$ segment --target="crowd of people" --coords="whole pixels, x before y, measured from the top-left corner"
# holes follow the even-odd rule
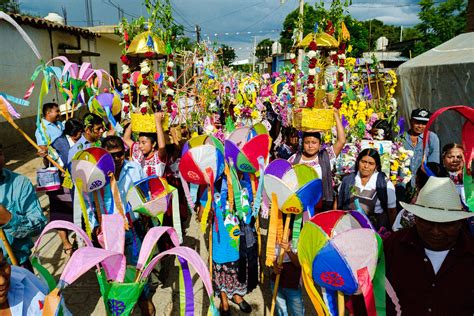
[[[468,221],[471,214],[466,206],[463,182],[464,156],[463,146],[455,143],[446,144],[441,151],[438,136],[431,130],[428,134],[427,150],[423,151],[423,133],[430,116],[428,109],[416,109],[411,114],[410,128],[403,136],[404,147],[414,152],[410,167],[413,178],[406,186],[394,185],[382,170],[381,156],[377,150],[369,148],[360,151],[356,160],[355,171],[343,177],[340,185],[335,185],[333,173],[335,161],[347,143],[339,112],[334,109],[337,136],[335,144],[325,145],[319,132],[301,132],[291,128],[281,129],[278,136],[282,141],[271,149],[270,159],[286,159],[293,164],[305,164],[315,169],[323,184],[322,200],[315,208],[316,213],[335,209],[342,210],[363,209],[373,226],[384,238],[386,274],[398,297],[404,315],[474,315],[474,277],[470,270],[474,265],[474,247],[473,230]],[[102,147],[112,156],[115,166],[115,177],[127,219],[133,228],[126,233],[125,248],[127,263],[137,264],[136,250],[148,229],[155,225],[168,225],[171,219],[165,215],[162,223],[152,222],[144,216],[130,211],[126,201],[127,192],[136,182],[151,176],[163,177],[179,189],[180,215],[183,221],[201,217],[209,195],[203,187],[199,192],[200,198],[195,210],[188,210],[178,170],[181,149],[186,140],[164,132],[164,113],[155,112],[156,133],[133,133],[130,122],[121,122],[125,130],[121,136],[97,114],[86,113],[81,120],[73,119],[62,122],[59,107],[56,103],[45,103],[43,107],[42,132],[38,129],[36,136],[40,157],[56,154],[59,163],[67,170],[78,152],[91,147]],[[42,211],[33,185],[26,177],[5,168],[5,157],[0,143],[0,223],[20,267],[9,267],[12,262],[4,245],[0,260],[0,313],[8,311],[13,315],[35,315],[39,313],[34,302],[43,299],[47,291],[31,273],[33,269],[30,259],[33,238],[39,234],[48,221]],[[222,315],[230,315],[230,300],[243,312],[250,313],[253,309],[244,297],[258,286],[260,265],[255,225],[258,215],[252,211],[252,183],[246,176],[240,175],[241,195],[247,195],[241,212],[234,213],[227,202],[228,186],[225,176],[216,183],[213,207],[214,217],[209,216],[210,226],[238,228],[237,243],[226,235],[217,236],[217,229],[213,229],[212,262],[212,279],[216,296],[220,297],[220,311]],[[282,265],[275,261],[271,270],[273,287],[276,274],[280,276],[276,306],[277,315],[305,315],[301,281],[301,269],[296,248],[290,241],[278,241],[277,249],[283,250],[284,258]],[[47,192],[49,199],[49,220],[67,220],[81,227],[84,223],[80,208],[76,207],[78,197],[70,188],[62,188]],[[143,315],[154,315],[157,311],[151,299],[159,283],[153,273],[138,303]],[[87,213],[96,243],[100,230],[96,207],[92,199],[87,200]],[[59,233],[64,254],[70,257],[79,245],[65,229]],[[355,298],[348,306],[354,315],[364,315],[365,307]],[[389,135],[382,121],[373,125],[373,133]],[[23,291],[24,304],[18,305],[13,291]],[[388,306],[388,313],[395,313],[393,306]],[[165,243],[160,245],[160,250],[167,249]],[[45,167],[50,163],[44,159]]]

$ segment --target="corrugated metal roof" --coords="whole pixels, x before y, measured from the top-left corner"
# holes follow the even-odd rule
[[[8,13],[17,23],[29,25],[36,28],[49,29],[64,31],[69,33],[81,35],[85,37],[100,37],[100,34],[92,32],[90,30],[78,27],[68,25],[64,25],[50,21],[40,18],[28,16],[21,15],[12,13]]]

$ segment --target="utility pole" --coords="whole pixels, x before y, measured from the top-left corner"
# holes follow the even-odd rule
[[[298,52],[298,66],[300,70],[302,69],[303,55],[304,53],[303,49],[299,49]],[[299,15],[303,17],[304,13],[304,0],[299,0]],[[301,42],[303,38],[303,34],[304,30],[302,28],[300,31],[299,29],[298,42],[299,43]]]
[[[94,26],[93,11],[92,4],[92,0],[89,0],[89,4],[90,16],[91,24],[89,25]]]
[[[117,5],[118,14],[118,18],[119,24],[120,22],[123,18],[124,12],[122,8],[121,9],[120,5]]]
[[[255,71],[256,55],[256,42],[257,36],[254,36],[253,51],[252,68],[252,73],[256,72]]]
[[[90,26],[90,16],[89,5],[89,1],[87,0],[85,0],[85,4],[86,20],[87,26]]]
[[[86,14],[87,26],[93,26],[93,19],[92,4],[91,0],[85,0],[85,8]]]
[[[200,33],[201,29],[199,25],[196,25],[195,28],[197,38],[197,42],[200,43],[201,37],[200,38]]]
[[[67,11],[65,7],[63,6],[61,7],[63,18],[64,16],[65,25],[69,24],[67,22]]]
[[[403,40],[403,25],[401,26],[400,35],[400,42],[404,41]]]

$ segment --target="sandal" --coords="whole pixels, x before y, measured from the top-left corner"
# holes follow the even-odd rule
[[[73,246],[72,246],[68,248],[63,248],[63,250],[64,254],[68,256],[72,256],[72,254],[73,254],[75,250]]]
[[[252,309],[249,303],[245,301],[243,297],[242,296],[242,301],[239,303],[235,302],[234,298],[231,299],[231,300],[234,304],[238,305],[241,311],[245,313],[251,313]]]
[[[71,255],[78,249],[77,242],[75,239],[74,241],[71,245],[71,246],[67,248],[63,248],[64,255],[65,254],[69,256],[73,256]]]

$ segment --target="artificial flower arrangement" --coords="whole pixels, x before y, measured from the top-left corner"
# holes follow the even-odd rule
[[[241,80],[238,86],[238,92],[235,99],[236,103],[234,107],[234,113],[236,120],[237,125],[244,126],[252,126],[257,123],[261,122],[262,118],[261,112],[264,108],[263,103],[257,103],[257,94],[259,90],[260,85],[260,81],[256,75],[246,77]]]
[[[126,118],[130,117],[132,122],[132,131],[137,132],[156,132],[156,128],[153,113],[159,110],[163,110],[167,112],[163,126],[165,130],[169,128],[169,121],[178,115],[177,105],[174,101],[175,89],[174,64],[171,44],[173,19],[171,13],[171,7],[165,3],[155,5],[151,2],[146,0],[145,5],[150,16],[148,21],[141,17],[129,23],[125,18],[121,23],[117,31],[122,37],[122,54],[121,58],[122,64],[122,113]],[[165,61],[163,75],[154,70],[156,60]]]
[[[318,24],[315,25],[314,33],[310,33],[300,42],[299,46],[303,47],[307,46],[308,50],[306,55],[308,62],[308,71],[305,84],[306,91],[305,92],[304,102],[299,104],[299,108],[295,108],[293,116],[294,120],[292,125],[301,130],[310,130],[331,131],[334,124],[334,120],[332,107],[337,108],[341,108],[341,102],[343,98],[352,98],[353,93],[347,83],[347,70],[344,66],[346,57],[346,42],[349,40],[350,36],[343,22],[339,23],[339,40],[334,39],[335,28],[331,21],[326,21],[326,32],[318,31]],[[337,48],[337,52],[333,50]]]

